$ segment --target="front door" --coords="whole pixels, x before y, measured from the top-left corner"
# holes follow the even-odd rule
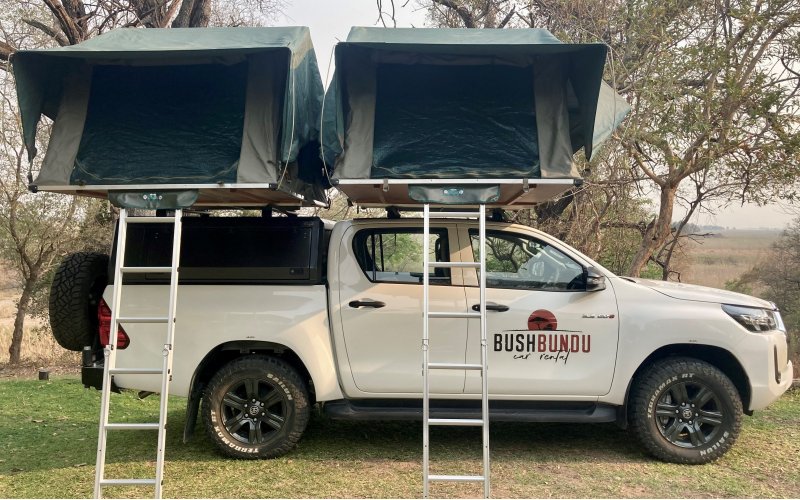
[[[596,396],[606,394],[610,388],[615,366],[618,336],[618,322],[616,300],[612,288],[587,293],[582,278],[584,266],[554,245],[528,234],[501,230],[488,230],[487,235],[487,282],[489,391],[493,395],[539,395]],[[477,320],[469,324],[468,363],[480,362],[479,326]],[[478,259],[478,230],[463,228],[460,234],[471,242],[473,258]],[[469,374],[465,389],[467,393],[480,393],[480,378]],[[479,304],[478,286],[466,286],[468,306]],[[477,284],[477,277],[474,273],[470,279],[465,275],[466,284]]]
[[[422,372],[423,232],[421,227],[395,225],[391,227],[362,228],[343,238],[343,245],[352,245],[352,250],[341,248],[340,255],[346,256],[339,264],[339,294],[341,318],[348,364],[357,390],[367,393],[405,393],[418,396],[422,391]],[[464,363],[466,353],[467,319],[432,319],[430,333],[431,362]],[[430,271],[430,294],[431,310],[465,312],[466,308],[464,289],[460,282],[454,286],[450,268]],[[437,370],[430,373],[431,392],[438,394],[462,394],[464,386],[465,371]],[[454,224],[450,232],[447,227],[432,227],[430,248],[435,261],[451,261],[450,253],[457,238]]]

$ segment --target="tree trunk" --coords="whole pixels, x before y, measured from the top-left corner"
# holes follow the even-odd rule
[[[644,235],[640,248],[634,257],[629,269],[629,276],[638,277],[655,250],[660,248],[665,244],[671,233],[671,224],[674,206],[677,190],[677,185],[667,184],[661,187],[660,204],[658,217],[647,229]]]
[[[9,362],[13,365],[18,364],[21,360],[21,350],[23,342],[24,330],[24,323],[33,295],[35,284],[39,277],[26,280],[18,305],[15,318],[11,344],[9,348]]]
[[[207,27],[210,18],[211,0],[183,0],[177,15],[172,24],[172,28],[195,27]]]

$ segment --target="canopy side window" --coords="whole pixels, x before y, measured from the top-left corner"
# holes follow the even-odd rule
[[[423,280],[423,228],[392,228],[390,229],[365,229],[358,232],[354,239],[354,251],[359,265],[367,278],[372,282],[421,284]],[[447,228],[432,228],[430,238],[431,260],[437,262],[449,262],[449,254]],[[450,269],[437,269],[429,271],[430,283],[438,285],[451,285]]]

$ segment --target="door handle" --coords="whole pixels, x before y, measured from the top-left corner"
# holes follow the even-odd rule
[[[362,300],[354,300],[349,302],[349,306],[353,308],[367,307],[376,308],[381,308],[385,306],[385,302],[368,299]]]
[[[505,305],[488,302],[487,301],[486,306],[487,311],[505,312],[509,310],[509,306]],[[471,306],[473,311],[480,312],[480,304],[475,304]]]

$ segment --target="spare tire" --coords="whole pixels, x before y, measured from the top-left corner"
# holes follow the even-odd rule
[[[49,297],[49,315],[51,328],[56,341],[67,350],[81,351],[84,346],[97,347],[98,340],[98,305],[108,281],[108,255],[96,253],[81,252],[72,254],[64,258],[54,276]]]

